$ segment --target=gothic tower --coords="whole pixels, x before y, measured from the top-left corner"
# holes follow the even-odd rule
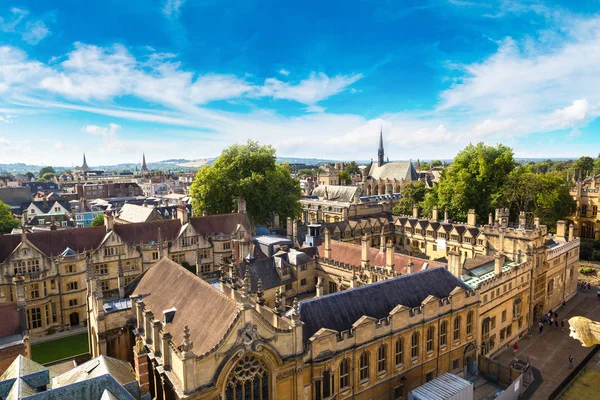
[[[141,170],[142,175],[147,176],[145,175],[149,175],[149,173],[146,162],[145,157],[145,153],[143,153],[143,160]]]
[[[381,128],[380,134],[380,138],[378,152],[378,166],[381,167],[384,163],[384,152],[383,143],[382,130]]]
[[[83,163],[81,169],[82,171],[86,172],[90,170],[89,166],[87,164],[85,153],[83,153]]]

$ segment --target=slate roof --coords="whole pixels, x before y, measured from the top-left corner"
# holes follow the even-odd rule
[[[241,263],[239,273],[240,277],[244,277],[247,268],[250,268],[251,278],[251,292],[253,293],[257,292],[258,280],[262,280],[263,290],[266,290],[284,285],[294,280],[295,276],[290,267],[286,270],[290,273],[286,276],[280,277],[277,271],[273,257],[269,257],[269,258],[257,260],[251,263]]]
[[[313,189],[312,196],[318,196],[320,200],[325,198],[325,191],[327,191],[327,199],[340,202],[344,202],[351,203],[355,197],[360,195],[360,188],[357,186],[349,186],[327,185],[320,185]]]
[[[457,286],[466,290],[470,289],[467,285],[458,279],[443,267],[438,267],[359,287],[299,302],[300,319],[304,322],[303,331],[303,339],[306,343],[314,334],[322,328],[330,329],[340,332],[350,329],[355,322],[363,316],[367,316],[378,319],[386,317],[396,306],[401,305],[412,308],[417,307],[430,295],[440,298],[448,297]]]
[[[135,223],[146,222],[151,219],[159,219],[163,218],[157,213],[153,207],[148,207],[131,204],[128,203],[123,205],[123,206],[116,217],[117,219],[131,223]]]
[[[372,163],[368,168],[367,176],[375,180],[382,179],[413,181],[418,180],[418,175],[414,167],[411,162],[386,162],[380,168],[377,163]]]
[[[80,382],[107,374],[111,375],[119,384],[124,385],[136,381],[135,373],[129,362],[103,356],[99,356],[76,367],[54,378],[52,384],[53,388],[61,387],[75,383]]]
[[[0,188],[0,200],[11,207],[20,207],[22,203],[28,202],[28,203],[32,201],[31,191],[26,187],[19,187],[15,188],[9,187],[4,188]]]
[[[250,231],[251,226],[246,214],[234,213],[222,214],[210,215],[199,217],[190,218],[190,222],[194,228],[200,235],[204,235],[212,233],[220,233],[231,234],[237,230],[238,225],[242,225],[247,231]]]
[[[168,258],[164,258],[151,267],[139,281],[134,293],[142,296],[147,309],[151,309],[156,318],[163,319],[162,311],[175,307],[177,309],[172,322],[165,326],[173,337],[173,341],[177,346],[183,342],[183,332],[185,324],[189,326],[191,340],[193,341],[195,354],[200,355],[212,349],[223,337],[239,313],[234,300],[217,290],[202,279]]]
[[[361,245],[333,240],[331,242],[331,259],[344,263],[360,267],[362,258],[362,250]],[[412,260],[413,266],[412,272],[422,270],[426,264],[428,268],[444,265],[438,262],[409,256],[394,252],[394,270],[399,273],[406,273],[407,264]],[[385,266],[386,262],[385,253],[381,252],[377,249],[369,246],[367,252],[368,258],[371,265],[376,266]],[[324,243],[318,246],[318,254],[324,258]]]

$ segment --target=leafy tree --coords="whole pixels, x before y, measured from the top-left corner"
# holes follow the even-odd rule
[[[28,179],[30,181],[34,178],[34,174],[31,172],[27,172],[25,175]]]
[[[425,183],[421,181],[411,182],[407,183],[402,191],[402,197],[399,201],[397,205],[393,209],[393,213],[399,215],[412,215],[413,206],[416,205],[422,208],[421,204],[425,197],[427,189]]]
[[[0,234],[4,234],[9,233],[14,229],[20,227],[20,221],[14,217],[8,206],[4,202],[0,201]]]
[[[577,160],[573,163],[573,167],[574,171],[578,176],[580,172],[582,179],[586,176],[591,173],[594,167],[594,160],[590,157],[586,156],[582,156]]]
[[[475,209],[480,219],[485,219],[493,209],[492,201],[509,173],[515,168],[512,149],[500,144],[494,147],[480,143],[476,145],[470,144],[456,156],[451,166],[442,173],[439,184],[435,185],[433,190],[426,196],[430,198],[425,200],[426,208],[428,212],[436,199],[439,210],[447,209],[452,219],[465,220],[468,209]]]
[[[104,216],[103,214],[99,214],[93,219],[89,226],[91,227],[100,226],[104,226]]]
[[[46,180],[52,180],[54,179],[56,175],[54,173],[50,172],[45,172],[41,177],[41,179]]]
[[[430,165],[431,168],[435,167],[439,167],[443,165],[442,161],[438,160],[435,160],[431,162]]]
[[[302,209],[299,200],[301,196],[299,181],[291,177],[291,168],[286,164],[276,165],[275,149],[271,146],[262,146],[252,140],[243,145],[235,144],[224,150],[221,155],[212,166],[205,165],[198,172],[190,189],[194,213],[198,215],[205,211],[210,214],[228,213],[237,208],[237,200],[239,196],[246,200],[248,216],[253,223],[257,224],[271,221],[274,213],[278,214],[282,220],[300,215]]]
[[[352,161],[348,163],[345,168],[344,171],[350,175],[357,174],[361,173],[357,163],[354,161]]]
[[[41,168],[39,172],[38,176],[43,177],[44,174],[49,173],[56,175],[56,172],[54,168],[50,166],[46,166],[42,168]]]
[[[339,179],[340,185],[350,185],[352,181],[349,173],[345,171],[341,171],[339,174]]]
[[[314,176],[315,174],[315,170],[313,169],[304,168],[297,171],[298,176],[299,175],[303,175]]]

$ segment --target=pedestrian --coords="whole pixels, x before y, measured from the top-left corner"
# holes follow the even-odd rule
[[[570,354],[568,361],[569,369],[572,369],[573,368],[573,364],[574,358]]]
[[[513,351],[515,356],[516,354],[519,349],[518,342],[515,342],[513,346]]]
[[[543,330],[544,324],[544,323],[540,321],[538,325],[539,327],[539,333],[541,334]]]
[[[588,290],[591,290],[591,284],[592,283],[588,282]]]
[[[561,321],[561,331],[564,331],[565,321],[563,318]]]
[[[552,316],[550,319],[550,323],[549,324],[551,328],[554,324],[554,319]]]
[[[532,331],[530,327],[528,329],[528,336],[531,337]]]
[[[558,318],[558,314],[556,311],[554,314],[554,318],[557,319]]]
[[[565,307],[566,305],[566,301],[564,300],[563,299],[562,307]]]
[[[548,322],[548,317],[545,315],[542,320],[542,322],[545,326]]]
[[[555,319],[555,327],[558,328],[559,324],[558,319]]]

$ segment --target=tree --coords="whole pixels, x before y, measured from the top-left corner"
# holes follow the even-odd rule
[[[315,174],[315,170],[313,169],[303,168],[305,169],[299,169],[297,172],[298,175],[303,175],[314,176]]]
[[[573,163],[573,168],[577,177],[580,173],[582,178],[586,176],[591,173],[594,167],[594,160],[590,157],[586,156],[582,156],[577,160]]]
[[[92,227],[100,226],[104,226],[104,216],[103,214],[99,214],[93,219],[89,226]]]
[[[435,167],[439,167],[443,165],[442,161],[438,160],[435,160],[431,162],[430,165],[431,168]]]
[[[348,163],[345,168],[344,171],[350,175],[357,174],[361,173],[357,163],[354,161],[352,161]]]
[[[427,212],[433,206],[435,200],[440,210],[448,210],[451,218],[458,220],[465,220],[468,209],[475,209],[479,218],[483,220],[493,209],[492,201],[508,175],[515,167],[512,149],[500,144],[494,147],[480,143],[476,145],[469,144],[465,149],[458,153],[450,167],[444,170],[440,177],[440,181],[427,196],[425,200]]]
[[[345,171],[341,171],[339,174],[339,179],[340,185],[350,185],[352,181],[349,173]]]
[[[39,172],[38,176],[43,177],[44,174],[49,173],[56,175],[56,172],[53,167],[49,166],[44,166],[46,167],[41,168]]]
[[[45,172],[41,177],[41,179],[46,180],[52,180],[54,179],[56,175],[54,173],[50,172]]]
[[[20,221],[14,217],[8,206],[4,202],[0,201],[0,234],[4,234],[9,233],[14,229],[18,228],[20,225]]]
[[[28,179],[30,181],[34,178],[34,174],[31,172],[27,172],[25,175]]]
[[[425,197],[427,189],[425,183],[421,181],[411,182],[407,183],[402,191],[402,197],[399,201],[397,205],[393,209],[393,213],[399,215],[412,215],[413,206],[416,205],[422,208],[421,204]]]
[[[300,181],[291,177],[291,168],[286,164],[276,165],[275,149],[271,146],[262,146],[252,140],[243,145],[235,144],[224,150],[220,156],[211,166],[205,165],[198,171],[190,190],[195,215],[200,215],[205,211],[210,214],[217,214],[228,213],[236,209],[238,196],[246,200],[248,216],[253,223],[258,224],[272,221],[274,214],[278,214],[281,219],[285,221],[289,217],[295,218],[300,215],[302,210],[299,200],[301,196]]]

